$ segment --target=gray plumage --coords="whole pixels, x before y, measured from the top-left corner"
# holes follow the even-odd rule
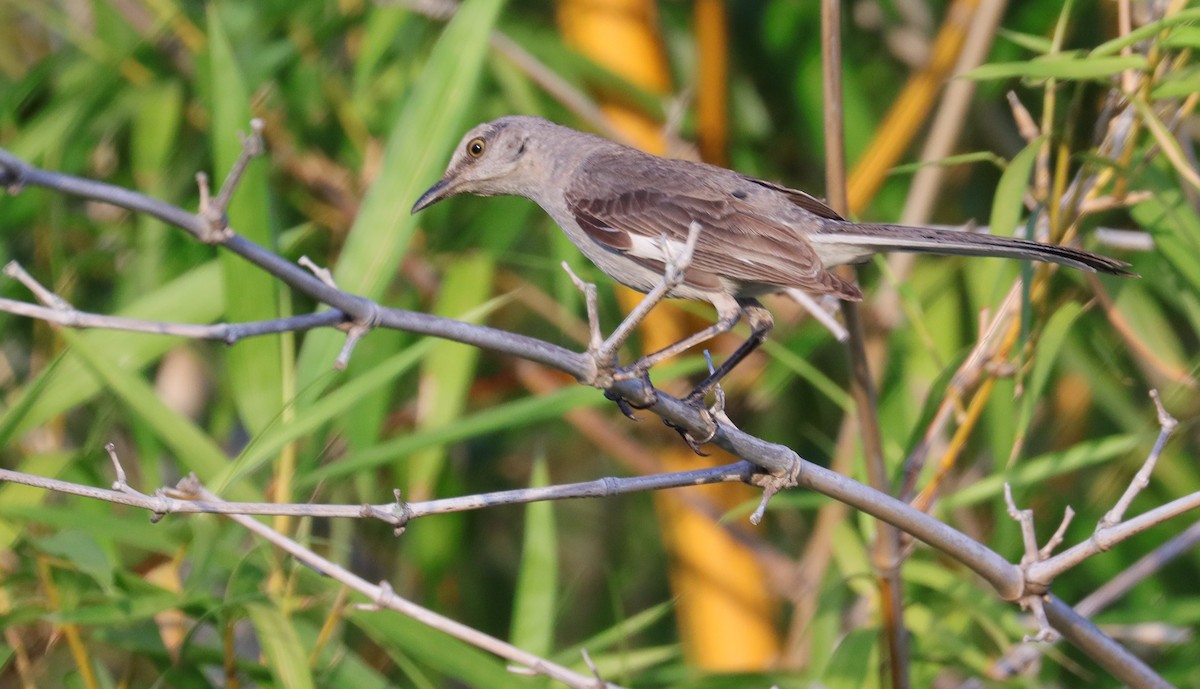
[[[1088,270],[1129,276],[1126,263],[1086,251],[1013,238],[929,228],[848,222],[815,198],[803,192],[703,163],[661,158],[535,117],[510,116],[477,126],[463,137],[442,179],[413,204],[413,213],[458,193],[525,196],[539,204],[593,263],[615,280],[645,293],[661,281],[666,260],[682,252],[691,224],[701,227],[693,257],[682,282],[667,296],[712,302],[719,315],[718,324],[664,351],[673,354],[732,327],[744,310],[758,342],[771,326],[771,318],[754,298],[791,287],[850,300],[862,299],[860,290],[830,270],[835,265],[861,262],[878,252],[897,251],[1003,257],[1053,262]]]
[[[864,261],[877,252],[898,251],[1002,257],[1054,262],[1086,270],[1128,275],[1124,262],[1077,249],[1011,238],[951,230],[848,222],[809,194],[703,163],[657,157],[591,134],[579,132],[536,117],[510,116],[477,126],[465,135],[442,180],[414,204],[414,212],[448,196],[465,192],[483,196],[506,194],[528,197],[546,210],[588,258],[616,280],[645,293],[661,280],[663,266],[662,237],[681,249],[692,221],[702,226],[692,264],[681,287],[668,296],[708,301],[712,292],[752,297],[792,287],[848,299],[861,299],[860,290],[829,271],[833,266]],[[466,148],[471,142],[480,141],[485,149],[475,158]]]

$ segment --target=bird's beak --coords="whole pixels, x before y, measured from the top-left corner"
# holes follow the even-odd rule
[[[411,210],[412,215],[453,194],[448,178],[443,178],[426,191],[414,204]]]

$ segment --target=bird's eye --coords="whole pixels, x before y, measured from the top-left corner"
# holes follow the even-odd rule
[[[473,158],[478,158],[485,152],[486,144],[483,138],[474,138],[467,144],[466,149],[469,156]]]

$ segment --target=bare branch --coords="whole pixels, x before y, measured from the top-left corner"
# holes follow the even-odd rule
[[[1046,559],[1028,568],[1027,573],[1032,584],[1046,585],[1063,572],[1077,565],[1084,560],[1109,548],[1155,525],[1200,506],[1200,492],[1193,493],[1157,507],[1129,520],[1121,521],[1133,499],[1148,483],[1150,475],[1165,445],[1178,423],[1164,408],[1157,391],[1153,390],[1149,393],[1156,406],[1160,431],[1152,450],[1124,493],[1113,508],[1100,521],[1095,532],[1088,540],[1073,547],[1054,557]]]
[[[336,327],[342,324],[344,316],[340,311],[326,311],[270,320],[239,323],[223,323],[206,325],[143,320],[77,311],[68,305],[66,309],[36,305],[23,302],[0,298],[0,312],[6,312],[78,329],[104,329],[182,337],[191,339],[217,341],[231,345],[245,338],[287,332],[297,332],[324,327]]]
[[[599,689],[596,680],[523,650],[421,606],[397,595],[389,584],[374,585],[249,516],[232,514],[231,519],[319,572],[357,591],[372,601],[374,609],[396,611],[432,628],[514,663],[536,670],[540,673],[575,689]],[[206,490],[196,481],[183,481],[178,488],[211,503],[221,503],[220,499]],[[616,684],[603,683],[603,688],[620,689]]]
[[[125,472],[111,445],[105,447],[113,464],[117,478],[111,489],[102,489],[0,468],[0,480],[134,507],[153,512],[155,522],[169,514],[197,514],[201,513],[330,518],[373,519],[387,523],[401,531],[412,520],[429,516],[550,500],[609,497],[618,495],[724,482],[759,483],[761,474],[750,462],[740,462],[709,468],[636,477],[609,477],[583,482],[495,492],[409,503],[403,502],[397,491],[394,502],[377,504],[307,504],[231,502],[187,499],[181,493],[161,489],[153,495],[142,494],[127,484]]]
[[[209,211],[225,216],[233,195],[251,160],[263,154],[265,149],[262,137],[264,126],[263,120],[259,118],[253,118],[250,123],[251,133],[242,137],[242,148],[237,159],[227,175],[217,196],[210,205]]]
[[[1090,618],[1122,596],[1137,584],[1158,571],[1172,560],[1191,551],[1200,541],[1200,522],[1195,522],[1182,533],[1174,537],[1143,557],[1075,605],[1074,609],[1080,616]],[[992,663],[987,672],[989,679],[1006,680],[1016,677],[1040,657],[1047,646],[1043,644],[1023,643],[1009,649],[1003,656]]]
[[[1004,488],[1004,496],[1009,516],[1020,524],[1025,553],[1021,560],[1022,568],[1040,560],[1041,554],[1037,544],[1032,509],[1018,509],[1013,498],[1011,487],[1006,481]],[[1037,624],[1037,632],[1035,636],[1026,636],[1024,641],[1051,641],[1057,638],[1047,619],[1043,604],[1044,590],[1035,590],[1022,596],[1019,601],[1022,607],[1030,610]]]
[[[1149,394],[1155,405],[1160,426],[1160,432],[1150,453],[1141,468],[1116,504],[1100,521],[1097,529],[1106,529],[1120,523],[1126,511],[1138,493],[1149,485],[1149,479],[1165,444],[1176,428],[1178,423],[1163,407],[1158,390],[1151,390]]]
[[[1172,685],[1156,673],[1139,658],[1105,634],[1091,622],[1079,614],[1056,596],[1046,596],[1044,607],[1048,620],[1063,637],[1085,653],[1118,679],[1133,687],[1149,689],[1169,689]]]

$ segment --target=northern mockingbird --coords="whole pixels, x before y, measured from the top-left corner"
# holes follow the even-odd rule
[[[681,280],[665,296],[709,302],[717,309],[716,324],[640,360],[633,367],[638,372],[732,328],[744,313],[752,330],[750,338],[691,393],[689,401],[698,402],[718,380],[760,344],[774,323],[756,297],[792,288],[854,301],[863,298],[858,287],[829,270],[836,265],[864,262],[877,252],[896,251],[1002,257],[1052,262],[1091,271],[1130,276],[1127,263],[1082,250],[1019,239],[951,230],[849,222],[810,194],[703,163],[657,157],[614,142],[530,116],[508,116],[475,127],[462,138],[443,177],[414,203],[413,214],[453,194],[522,196],[540,204],[591,262],[616,281],[645,294],[661,282],[667,265],[683,254],[690,228],[700,228],[691,259]]]

